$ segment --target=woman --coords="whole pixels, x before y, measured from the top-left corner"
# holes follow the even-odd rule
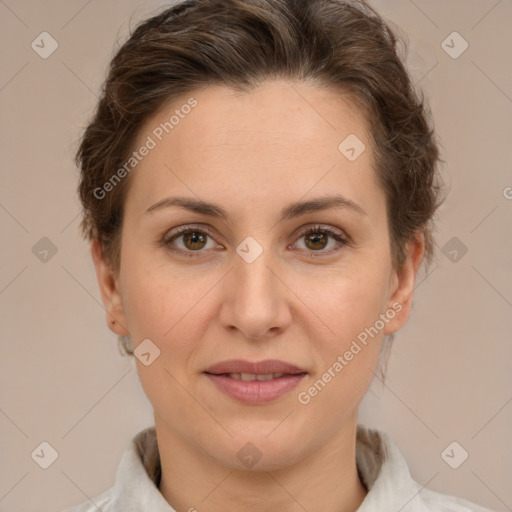
[[[417,96],[396,50],[396,36],[365,2],[298,0],[188,0],[142,23],[114,57],[95,116],[86,130],[76,158],[81,169],[80,193],[84,208],[83,229],[90,243],[109,328],[119,335],[127,352],[134,354],[140,380],[154,410],[155,426],[139,433],[123,454],[114,487],[70,511],[317,511],[331,512],[487,510],[470,502],[424,489],[411,478],[405,461],[387,434],[357,424],[358,407],[379,365],[390,337],[408,321],[416,275],[423,261],[432,256],[431,219],[439,203],[437,177],[438,147],[423,103]]]

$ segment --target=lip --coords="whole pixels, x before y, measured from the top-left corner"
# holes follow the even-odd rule
[[[240,402],[248,404],[261,404],[276,400],[293,390],[307,374],[306,370],[300,368],[294,365],[278,360],[268,360],[257,362],[253,362],[242,360],[231,360],[218,363],[208,368],[204,373],[215,386],[223,393]],[[237,380],[227,375],[232,373],[249,373],[257,375],[275,373],[284,373],[281,377],[263,381],[247,381]]]
[[[307,373],[306,370],[300,368],[294,365],[278,360],[265,360],[257,362],[252,362],[238,359],[236,360],[229,360],[217,363],[211,366],[205,370],[205,373],[213,374],[238,373],[266,374],[273,373],[279,373],[292,374]]]

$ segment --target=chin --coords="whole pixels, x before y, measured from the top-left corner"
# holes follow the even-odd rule
[[[235,470],[246,470],[254,472],[273,471],[284,469],[292,465],[305,456],[303,449],[299,451],[298,447],[304,448],[304,436],[293,435],[289,430],[283,429],[278,433],[276,427],[279,423],[274,422],[271,429],[266,421],[259,430],[253,427],[247,429],[238,430],[239,434],[225,440],[225,444],[216,443],[211,454],[223,465]]]

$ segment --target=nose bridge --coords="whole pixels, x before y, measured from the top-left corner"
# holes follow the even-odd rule
[[[224,303],[222,319],[225,325],[234,326],[243,332],[247,338],[261,338],[269,331],[284,327],[289,320],[289,313],[287,305],[284,286],[277,277],[276,262],[270,248],[263,248],[262,244],[248,237],[237,248],[237,252],[234,256],[234,267],[230,275],[230,281]]]
[[[271,292],[275,286],[276,277],[271,271],[273,259],[269,249],[261,253],[254,261],[247,261],[240,255],[235,264],[235,273],[237,281],[237,288],[242,296],[246,296],[250,299],[258,301],[264,298],[266,302],[273,300],[274,294]]]

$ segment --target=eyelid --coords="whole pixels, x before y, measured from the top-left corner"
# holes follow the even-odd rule
[[[312,232],[323,231],[327,233],[332,236],[337,236],[343,239],[345,243],[349,243],[350,239],[348,235],[342,230],[338,228],[335,228],[329,225],[318,224],[314,224],[306,227],[300,230],[297,236],[299,237],[303,236]]]
[[[203,232],[213,237],[219,234],[212,228],[204,224],[199,223],[197,224],[188,224],[176,227],[166,232],[163,238],[166,240],[172,239],[174,237],[180,234],[195,230],[199,232]]]

